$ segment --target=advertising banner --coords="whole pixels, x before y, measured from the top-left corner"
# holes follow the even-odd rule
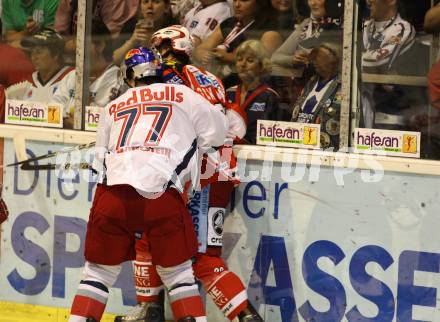
[[[234,193],[224,226],[223,255],[231,269],[241,277],[248,290],[250,300],[268,322],[316,321],[357,321],[440,321],[440,310],[437,304],[440,266],[440,238],[436,238],[440,224],[440,183],[440,177],[362,170],[240,160],[242,183]],[[0,269],[0,300],[69,308],[82,275],[84,238],[88,214],[95,186],[88,171],[61,173],[46,170],[24,171],[17,168],[4,168],[3,197],[9,208],[10,217],[2,226]],[[117,313],[124,312],[135,303],[130,264],[128,262],[111,292],[107,312]],[[62,146],[31,142],[27,147],[31,157],[59,150]],[[208,321],[227,321],[208,299]],[[12,142],[6,141],[4,163],[14,162]],[[91,152],[82,154],[83,161],[90,159]]]
[[[13,100],[9,99],[6,100],[5,115],[5,123],[10,124],[27,125],[34,126],[63,128],[62,106],[58,104],[49,104],[31,101]]]
[[[386,130],[370,129],[356,128],[354,132],[354,148],[356,153],[377,153],[388,156],[395,156],[411,158],[420,158],[420,151],[421,137],[420,132]]]
[[[85,109],[85,130],[87,131],[91,131],[96,132],[98,127],[99,115],[102,108],[98,106],[86,106]]]
[[[290,122],[263,120],[257,120],[257,145],[264,145],[303,148],[316,149],[320,148],[320,124],[310,124]]]

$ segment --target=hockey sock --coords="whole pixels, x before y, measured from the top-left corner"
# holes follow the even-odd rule
[[[109,292],[108,288],[112,286],[121,270],[121,266],[119,265],[112,266],[96,264],[86,261],[84,269],[84,278],[80,283],[71,308],[69,322],[86,322],[88,318],[92,318],[97,321],[100,321],[105,309]]]
[[[192,262],[189,260],[181,264],[171,267],[167,267],[157,266],[157,271],[166,287],[169,295],[169,299],[175,320],[177,321],[186,317],[193,317],[198,322],[207,322],[203,303],[198,290],[198,287],[195,283],[194,277],[192,269]]]
[[[216,305],[229,320],[233,320],[239,313],[247,307],[248,303],[248,299],[246,289],[238,276],[232,272],[228,271],[223,271],[213,282],[208,285],[205,284],[207,280],[202,278],[203,285],[208,294]]]
[[[174,316],[176,320],[186,317],[194,317],[196,322],[203,322],[207,321],[206,316],[204,310],[204,306],[198,290],[198,286],[196,284],[188,285],[183,284],[177,286],[173,289],[169,291],[169,298],[172,311]]]
[[[161,280],[156,270],[156,267],[149,261],[134,261],[134,275],[135,281],[136,295],[138,303],[143,302],[159,302],[159,294],[164,288]]]
[[[80,283],[72,305],[69,322],[85,322],[89,318],[93,318],[97,321],[100,321],[105,309],[109,292],[107,287],[103,284],[97,281],[89,280],[82,280]]]

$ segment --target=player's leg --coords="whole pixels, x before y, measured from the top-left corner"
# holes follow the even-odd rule
[[[212,256],[205,254],[197,254],[195,263],[193,265],[194,273],[196,277],[202,284],[208,295],[210,296],[214,303],[229,320],[233,320],[242,311],[247,307],[247,295],[245,287],[238,276],[232,272],[229,271],[223,260],[219,257]]]
[[[99,185],[96,190],[87,228],[85,247],[85,254],[86,262],[83,279],[80,283],[71,308],[70,322],[82,322],[92,318],[99,322],[106,307],[109,289],[116,280],[121,268],[120,264],[125,261],[134,259],[134,235],[127,229],[126,225],[127,201],[131,207],[142,209],[144,202],[141,198],[135,196],[129,186],[116,186],[110,187]],[[136,216],[135,210],[129,209],[131,215]],[[138,212],[138,216],[142,221],[142,212]]]
[[[125,315],[116,316],[114,321],[117,322],[161,322],[165,321],[164,316],[164,289],[163,284],[156,270],[156,267],[152,263],[151,255],[149,249],[149,244],[145,234],[141,234],[143,238],[136,240],[136,259],[134,262],[134,278],[136,291],[137,305],[133,308]]]
[[[157,271],[168,292],[171,307],[175,320],[179,320],[192,317],[198,322],[206,321],[206,317],[203,305],[193,273],[191,259],[197,252],[198,243],[189,213],[178,191],[174,189],[169,189],[163,193],[160,197],[149,201],[145,215],[146,225],[146,232],[150,245],[153,264],[157,265]]]
[[[93,320],[100,321],[105,309],[108,297],[109,290],[116,280],[121,270],[121,265],[101,265],[89,262],[86,262],[84,272],[84,276],[79,285],[71,308],[69,322],[83,322]]]
[[[200,280],[207,293],[212,299],[216,305],[228,319],[233,320],[236,316],[241,321],[257,322],[263,320],[252,306],[248,300],[247,292],[244,285],[236,274],[229,270],[226,264],[221,258],[221,251],[223,235],[223,224],[226,208],[229,203],[234,184],[230,181],[218,181],[211,184],[209,193],[208,230],[208,242],[206,254],[198,254],[194,267],[195,277]]]

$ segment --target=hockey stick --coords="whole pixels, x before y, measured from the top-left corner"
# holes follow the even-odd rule
[[[30,165],[30,163],[41,160],[53,157],[60,153],[67,153],[71,152],[75,150],[80,150],[90,148],[94,146],[95,146],[96,142],[90,142],[90,143],[78,145],[64,150],[50,153],[36,157],[13,163],[7,165],[7,167],[9,167],[21,165],[21,169],[24,170],[32,170],[39,169],[46,170],[55,169],[55,164],[51,164],[51,163],[43,165]],[[70,163],[65,163],[68,164]]]
[[[90,164],[86,162],[82,162],[73,166],[72,165],[72,164],[68,162],[62,165],[61,164],[59,165],[51,163],[40,165],[33,165],[25,163],[21,165],[20,169],[23,170],[27,171],[32,170],[30,171],[37,170],[55,170],[59,168],[59,169],[68,170],[74,168],[80,170],[84,170],[91,169],[91,164]]]

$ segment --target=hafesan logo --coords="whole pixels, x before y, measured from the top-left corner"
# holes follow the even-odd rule
[[[317,143],[317,133],[316,128],[306,126],[304,129],[303,143],[306,145],[316,145]]]
[[[417,137],[414,135],[404,134],[403,137],[403,145],[402,152],[405,153],[417,153]]]

